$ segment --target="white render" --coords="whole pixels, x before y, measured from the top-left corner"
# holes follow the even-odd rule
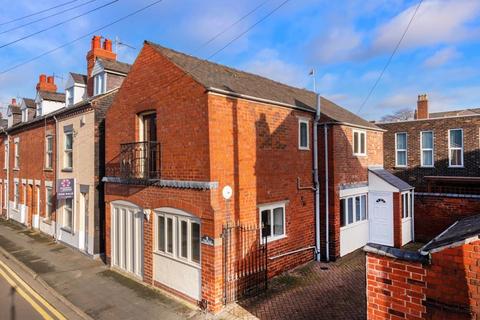
[[[75,83],[73,78],[71,74],[69,74],[69,76],[65,86],[65,89],[66,99],[65,103],[68,104],[69,94],[69,93],[68,89],[73,88],[73,104],[79,103],[87,98],[87,90],[86,85],[78,83]]]

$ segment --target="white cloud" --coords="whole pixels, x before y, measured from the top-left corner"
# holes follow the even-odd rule
[[[479,37],[480,33],[478,28],[468,24],[480,15],[480,1],[474,0],[432,0],[423,2],[405,38],[402,43],[402,48],[413,48],[434,45],[456,43],[470,39]],[[374,51],[389,51],[393,49],[409,22],[417,5],[418,4],[414,4],[377,29],[373,47]]]
[[[431,68],[438,67],[458,57],[461,54],[453,47],[446,47],[448,48],[444,48],[437,51],[431,56],[425,60],[424,65]]]
[[[314,52],[315,57],[322,63],[336,62],[349,59],[354,51],[359,47],[362,41],[363,35],[352,27],[354,26],[338,26],[327,30],[327,31],[319,36],[315,39]]]
[[[306,70],[297,65],[288,63],[282,60],[276,50],[270,49],[263,49],[250,60],[241,66],[241,68],[250,72],[264,76],[283,83],[298,87],[302,87],[311,86],[311,81],[308,75],[308,70]]]

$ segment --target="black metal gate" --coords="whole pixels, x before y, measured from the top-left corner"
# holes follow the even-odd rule
[[[266,236],[262,239],[259,226],[254,225],[245,225],[238,223],[234,224],[228,224],[223,227],[222,235],[224,255],[224,304],[236,301],[242,298],[254,296],[259,294],[267,290],[268,282],[268,245]]]

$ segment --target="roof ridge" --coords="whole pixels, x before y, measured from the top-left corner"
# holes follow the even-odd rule
[[[209,60],[200,58],[187,53],[181,52],[171,48],[169,48],[148,40],[145,40],[145,43],[158,47],[162,49],[170,51],[174,53],[189,57],[196,60],[209,63],[227,69],[232,70],[236,72],[250,75],[256,77],[264,79],[292,89],[299,90],[312,94],[317,94],[310,90],[304,89],[306,88],[301,88],[284,83],[258,74],[247,71],[242,70],[222,64]],[[171,60],[168,56],[169,60]]]

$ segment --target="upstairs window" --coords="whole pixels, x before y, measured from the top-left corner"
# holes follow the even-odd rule
[[[260,215],[261,227],[261,231],[262,241],[266,236],[268,241],[276,240],[285,237],[286,233],[285,228],[285,207],[284,203],[280,203],[282,204],[277,204],[262,206],[259,207]]]
[[[421,132],[421,166],[424,167],[433,167],[434,165],[434,151],[433,136],[433,132],[431,131],[423,131],[425,132]]]
[[[19,140],[18,140],[14,142],[14,169],[19,169],[20,160],[19,145]]]
[[[66,92],[66,100],[67,106],[72,106],[74,103],[74,88],[72,87],[67,89],[66,88],[65,94]]]
[[[94,95],[97,95],[102,94],[106,92],[106,76],[104,72],[103,72],[94,76]]]
[[[73,167],[73,131],[68,131],[64,133],[64,169],[72,169]]]
[[[366,133],[365,131],[357,130],[353,130],[353,154],[357,156],[365,156],[366,154]]]
[[[395,151],[396,157],[396,166],[399,167],[406,167],[407,165],[407,134],[405,133],[397,133],[395,137],[396,137],[395,145],[396,153]]]
[[[45,148],[46,152],[45,163],[45,168],[48,169],[52,169],[53,163],[53,136],[46,136]]]
[[[309,135],[308,120],[304,119],[300,119],[299,122],[299,149],[302,150],[309,150]]]
[[[450,129],[449,132],[449,167],[463,167],[463,129]]]

